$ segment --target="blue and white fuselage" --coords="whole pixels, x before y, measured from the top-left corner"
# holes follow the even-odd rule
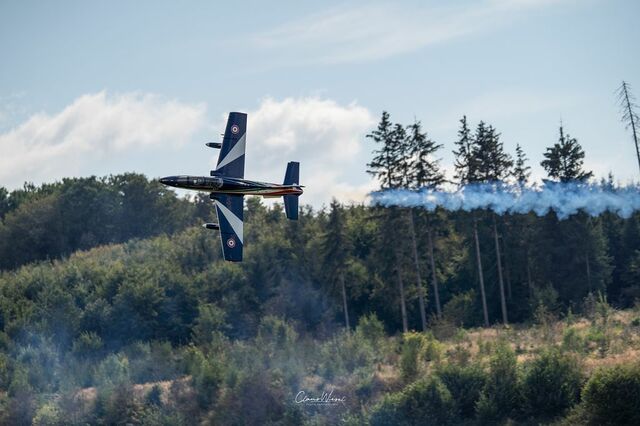
[[[160,182],[166,185],[191,190],[210,192],[212,195],[217,194],[228,194],[255,195],[267,197],[276,197],[288,195],[299,195],[303,193],[302,186],[298,185],[275,184],[221,176],[192,176],[182,175],[180,176],[172,176],[161,178]]]
[[[198,176],[182,175],[162,177],[159,183],[178,188],[208,192],[215,203],[219,223],[204,223],[205,228],[220,230],[224,260],[241,261],[243,252],[243,195],[254,195],[266,197],[283,197],[287,219],[297,220],[298,216],[298,198],[303,192],[302,187],[299,183],[299,162],[288,162],[283,184],[268,183],[248,180],[244,179],[244,173],[247,119],[246,113],[230,112],[222,143],[206,143],[207,146],[221,149],[215,171],[211,171],[210,176]]]

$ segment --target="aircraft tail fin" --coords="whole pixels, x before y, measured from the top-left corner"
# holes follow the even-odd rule
[[[285,206],[286,218],[293,220],[298,220],[298,207],[299,203],[298,199],[299,195],[285,195],[283,197]],[[299,162],[289,162],[287,167],[283,184],[288,185],[299,185]]]
[[[298,195],[283,195],[285,207],[286,217],[291,220],[298,220],[298,206],[299,204]]]

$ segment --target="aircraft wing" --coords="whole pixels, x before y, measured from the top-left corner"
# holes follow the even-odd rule
[[[218,217],[218,221],[220,228],[220,235],[222,246],[223,256],[225,260],[235,262],[242,261],[243,249],[243,195],[216,195],[215,203]]]
[[[217,164],[216,171],[219,175],[237,178],[244,178],[245,151],[247,122],[247,114],[238,112],[231,112],[229,115]]]

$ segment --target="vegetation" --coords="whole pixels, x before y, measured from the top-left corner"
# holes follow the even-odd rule
[[[640,336],[640,311],[635,303],[640,294],[640,214],[624,219],[608,214],[593,218],[581,213],[561,221],[553,213],[499,216],[485,211],[455,212],[333,204],[326,210],[302,209],[298,222],[287,221],[279,204],[269,207],[250,197],[245,206],[247,248],[242,265],[222,262],[217,237],[197,225],[215,215],[205,196],[184,200],[141,175],[129,174],[103,178],[70,179],[11,192],[0,190],[0,424],[337,424],[497,424],[502,423],[637,424]],[[368,168],[384,188],[438,187],[446,180],[435,157],[441,146],[430,140],[417,121],[407,127],[392,123],[387,113],[371,136],[378,148]],[[456,143],[456,184],[502,180],[527,184],[529,165],[519,146],[514,159],[504,150],[498,130],[481,121],[473,134],[465,116]],[[582,169],[583,152],[576,139],[561,132],[559,142],[547,150],[544,164],[553,180],[588,179],[591,173]]]

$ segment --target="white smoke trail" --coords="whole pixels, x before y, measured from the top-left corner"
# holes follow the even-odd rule
[[[372,204],[386,206],[419,207],[432,211],[439,207],[452,211],[459,210],[470,211],[476,209],[489,209],[500,215],[507,213],[524,213],[533,212],[540,216],[554,210],[559,219],[565,219],[581,210],[592,216],[597,216],[607,211],[614,213],[623,218],[627,218],[640,209],[640,186],[634,185],[614,188],[608,185],[590,184],[573,182],[565,183],[545,182],[541,187],[525,187],[500,183],[486,184],[469,184],[456,191],[433,190],[426,188],[418,190],[396,189],[380,191],[371,193]]]

